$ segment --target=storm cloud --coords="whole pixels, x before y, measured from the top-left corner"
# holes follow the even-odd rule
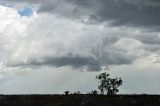
[[[23,17],[19,16],[15,8],[14,14],[16,18],[20,19],[20,21],[9,17],[4,20],[13,21],[12,25],[3,27],[6,29],[2,31],[3,35],[1,41],[2,45],[1,50],[2,57],[6,57],[3,63],[8,67],[34,67],[47,66],[58,67],[69,66],[73,68],[81,69],[92,71],[98,71],[107,66],[108,65],[117,65],[130,64],[137,60],[138,58],[155,53],[158,54],[159,50],[159,33],[152,31],[158,29],[160,24],[158,18],[159,9],[158,1],[142,0],[138,1],[124,0],[125,1],[119,0],[80,0],[63,0],[47,1],[39,0],[41,1],[33,0],[20,0],[22,1],[14,0],[13,1],[7,0],[10,2],[15,3],[15,5],[36,5],[38,9],[36,12],[38,14],[32,16],[27,20]],[[20,25],[24,27],[14,30],[15,31],[11,30]],[[147,31],[148,27],[150,29]]]
[[[82,70],[93,71],[98,71],[103,69],[101,68],[107,68],[109,64],[110,65],[114,65],[129,64],[133,62],[134,58],[132,57],[126,57],[128,56],[124,55],[124,52],[118,54],[118,52],[115,52],[114,55],[112,50],[112,54],[107,54],[106,52],[106,56],[104,56],[100,58],[97,59],[93,57],[87,57],[77,56],[73,56],[71,53],[65,56],[57,57],[43,57],[39,59],[40,58],[31,58],[35,60],[28,60],[25,64],[24,62],[20,62],[16,63],[16,62],[9,64],[7,64],[9,68],[10,67],[36,67],[47,66],[56,67],[71,66],[73,68]]]
[[[57,14],[75,19],[82,19],[82,21],[84,17],[87,17],[87,22],[90,23],[96,22],[98,23],[103,22],[110,21],[110,25],[117,26],[126,26],[139,27],[143,27],[147,28],[151,30],[159,30],[160,25],[159,16],[160,11],[159,6],[160,8],[160,2],[157,0],[108,0],[60,0],[56,0],[52,1],[46,0],[20,0],[22,1],[16,0],[6,0],[12,2],[28,4],[33,5],[35,4],[39,5],[38,12],[41,13],[45,13],[45,12],[53,14]]]

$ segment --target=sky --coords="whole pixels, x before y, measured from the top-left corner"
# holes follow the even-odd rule
[[[108,72],[113,77],[121,77],[123,81],[123,84],[120,88],[120,93],[127,94],[160,94],[159,86],[160,76],[160,22],[159,18],[160,8],[160,0],[0,0],[0,81],[0,94],[53,94],[64,93],[64,91],[69,90],[72,92],[79,91],[86,93],[93,90],[97,90],[98,82],[95,77],[102,72]]]

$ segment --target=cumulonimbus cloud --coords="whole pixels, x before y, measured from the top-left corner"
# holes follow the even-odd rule
[[[137,56],[138,55],[130,53],[126,50],[118,47],[115,43],[120,40],[123,34],[120,30],[116,28],[112,28],[101,25],[95,24],[96,25],[91,24],[87,25],[83,23],[62,17],[58,17],[53,15],[47,14],[36,15],[30,18],[21,17],[15,12],[15,18],[6,18],[7,21],[15,20],[9,28],[6,24],[5,29],[2,31],[3,35],[1,36],[3,43],[1,49],[1,54],[6,57],[4,64],[8,67],[31,67],[50,66],[57,67],[70,66],[74,68],[83,68],[87,70],[94,71],[100,70],[103,67],[107,65],[115,65],[128,64],[132,63]],[[10,9],[9,11],[15,11]],[[18,27],[19,29],[14,30]]]
[[[4,63],[7,67],[19,67],[50,66],[57,67],[70,66],[74,68],[79,68],[84,67],[86,70],[95,71],[101,70],[101,68],[107,65],[115,65],[130,64],[134,62],[139,56],[145,52],[153,52],[152,47],[153,43],[158,42],[158,39],[153,39],[149,40],[144,36],[153,36],[158,38],[158,32],[155,34],[151,32],[144,34],[139,28],[140,26],[147,27],[145,24],[148,24],[149,27],[154,27],[158,28],[158,19],[151,20],[153,15],[153,17],[157,18],[156,12],[150,16],[151,12],[146,12],[146,10],[151,10],[158,7],[151,6],[151,7],[145,4],[143,8],[137,8],[137,6],[132,3],[123,2],[119,0],[110,1],[112,0],[104,1],[103,0],[97,1],[93,0],[79,1],[66,0],[66,1],[60,0],[62,1],[23,1],[23,0],[19,3],[33,3],[41,5],[38,11],[39,13],[34,15],[28,19],[29,18],[21,17],[19,16],[16,10],[10,9],[6,10],[14,13],[13,16],[5,18],[4,24],[5,24],[5,30],[1,31],[1,43],[2,43],[0,47],[2,56],[5,55],[6,59]],[[80,18],[89,21],[93,20],[95,23],[91,24],[83,23]],[[152,21],[151,24],[144,22],[144,16],[148,16],[148,19]],[[138,26],[138,28],[134,30],[130,29],[129,25]],[[154,51],[159,51],[159,48],[155,48]],[[11,15],[6,12],[5,16]],[[107,22],[114,26],[107,25]],[[119,25],[125,26],[124,29]],[[52,7],[48,7],[49,4]],[[6,22],[12,22],[8,24]],[[142,12],[144,14],[139,14]],[[150,46],[145,46],[148,44]],[[57,5],[53,5],[57,3]]]

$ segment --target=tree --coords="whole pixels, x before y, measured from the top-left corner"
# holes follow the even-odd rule
[[[98,94],[98,91],[97,90],[93,90],[92,92],[91,90],[91,94],[96,95]]]
[[[70,91],[65,91],[64,93],[65,95],[69,95]]]
[[[80,91],[76,91],[78,92],[74,92],[73,94],[80,94]]]
[[[118,91],[119,93],[118,87],[122,85],[123,82],[121,78],[112,78],[108,77],[111,76],[107,73],[106,72],[102,73],[95,77],[99,80],[100,85],[98,87],[99,91],[100,89],[101,94],[104,94],[106,91],[107,95],[113,95],[117,93]]]

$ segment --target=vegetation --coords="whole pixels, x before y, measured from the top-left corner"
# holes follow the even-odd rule
[[[119,88],[121,86],[123,82],[121,78],[112,78],[108,77],[111,76],[107,73],[106,72],[102,73],[95,77],[99,80],[100,85],[98,85],[98,89],[100,90],[101,94],[105,94],[106,93],[108,95],[114,95],[118,92],[119,92],[118,86]],[[92,90],[94,91],[88,92],[88,94],[97,95],[98,93],[98,91],[96,90]],[[70,91],[65,91],[64,93],[65,95],[69,95],[70,93]],[[80,94],[80,91],[75,92],[71,93],[72,94]]]
[[[107,95],[113,95],[117,93],[118,91],[119,93],[118,87],[122,85],[122,81],[123,82],[121,78],[112,78],[108,77],[111,76],[107,73],[106,72],[102,73],[95,77],[101,82],[99,82],[100,84],[98,87],[99,91],[100,89],[101,94],[104,94],[106,92]]]
[[[78,92],[74,92],[73,94],[80,94],[80,91],[76,91]]]
[[[101,94],[105,94],[106,93],[107,95],[99,95],[98,91],[96,90],[91,91],[86,94],[81,94],[80,91],[75,92],[71,93],[70,91],[66,91],[65,90],[64,95],[0,95],[0,106],[136,106],[134,105],[143,106],[160,106],[160,96],[158,95],[144,95],[146,94],[140,95],[114,95],[119,91],[118,89],[122,84],[123,82],[121,78],[110,78],[108,73],[104,72],[106,73],[102,73],[95,77],[99,80],[98,90],[99,89],[101,93]]]
[[[112,104],[110,106],[160,106],[160,96],[158,95],[86,95],[88,94],[82,95],[83,94],[79,95],[41,95],[0,95],[0,106],[103,106],[105,105],[100,105],[100,103],[106,104],[105,106],[109,106],[107,104]],[[81,104],[83,100],[87,100],[89,102],[85,105],[79,105]],[[97,105],[93,104],[96,103]]]
[[[98,94],[98,91],[97,90],[93,90],[92,92],[91,90],[91,94],[96,95]]]
[[[0,106],[78,106],[80,104],[82,97],[79,95],[66,95],[68,96],[64,95],[0,95]]]
[[[69,95],[70,91],[65,91],[64,93],[65,95]]]

